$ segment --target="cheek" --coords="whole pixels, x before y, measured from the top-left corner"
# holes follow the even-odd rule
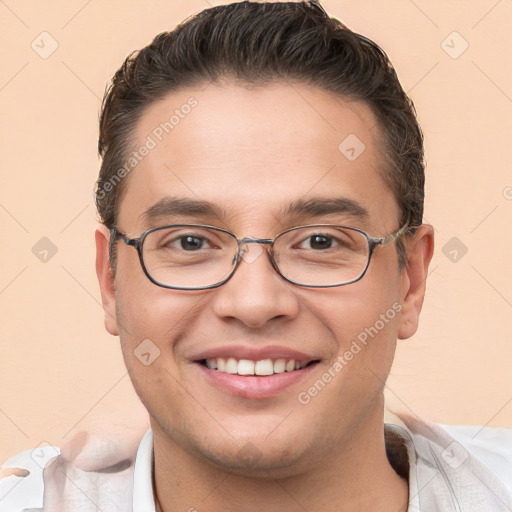
[[[399,280],[397,279],[395,284],[385,280],[374,282],[368,274],[361,281],[339,288],[327,289],[315,294],[314,300],[309,300],[303,296],[303,303],[308,302],[308,307],[321,324],[329,330],[336,340],[340,351],[345,349],[354,340],[358,339],[363,342],[377,337],[392,339],[396,335],[401,308]]]
[[[345,422],[351,429],[357,430],[361,418],[374,408],[380,398],[391,367],[394,356],[401,305],[396,299],[398,292],[398,288],[379,286],[369,279],[364,283],[364,278],[359,283],[355,283],[337,291],[331,290],[323,294],[322,298],[317,297],[310,308],[320,323],[330,331],[334,346],[332,358],[324,364],[318,374],[304,385],[297,397],[298,401],[312,418],[320,418],[331,417],[335,426]],[[338,435],[332,430],[333,436]]]
[[[314,299],[308,301],[308,307],[324,329],[325,336],[330,334],[332,341],[332,356],[325,366],[324,371],[328,372],[327,380],[336,374],[336,383],[330,390],[335,394],[346,386],[352,387],[354,392],[358,389],[368,389],[368,385],[373,382],[376,392],[386,380],[394,357],[401,310],[400,293],[400,277],[391,256],[390,261],[373,261],[364,277],[358,282],[339,288],[326,289],[316,293]]]
[[[168,290],[157,286],[148,281],[148,285],[134,281],[128,282],[119,285],[117,293],[117,316],[119,324],[119,334],[124,361],[136,392],[151,414],[155,414],[161,409],[165,410],[172,404],[184,399],[180,385],[183,357],[180,356],[180,342],[192,326],[202,303],[202,297]]]
[[[168,353],[174,351],[177,342],[191,325],[200,311],[205,298],[205,294],[196,292],[186,292],[162,288],[150,282],[140,267],[136,267],[131,260],[130,264],[120,268],[116,280],[116,307],[120,338],[126,363],[129,369],[138,366],[133,359],[133,355],[137,356],[139,352],[145,348],[153,348],[154,352]],[[173,366],[174,358],[165,358],[165,365]],[[163,364],[164,357],[158,363]]]
[[[149,338],[159,344],[170,343],[192,321],[201,302],[201,297],[191,295],[183,296],[178,296],[172,291],[161,288],[162,292],[158,290],[145,294],[134,291],[130,292],[125,290],[119,292],[117,298],[117,313],[121,323],[120,328],[120,337],[135,342],[139,339]]]

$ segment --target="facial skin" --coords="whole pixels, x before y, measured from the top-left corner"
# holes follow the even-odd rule
[[[376,248],[366,275],[357,283],[333,288],[306,288],[287,283],[277,274],[257,244],[247,246],[252,258],[242,261],[234,276],[220,288],[198,291],[178,291],[155,286],[143,273],[136,250],[118,241],[115,288],[107,260],[108,229],[97,228],[97,269],[109,333],[120,336],[124,358],[136,391],[149,412],[154,436],[156,492],[164,510],[289,510],[407,510],[408,484],[397,476],[386,459],[383,432],[383,389],[393,358],[397,338],[408,338],[416,331],[433,244],[433,228],[424,224],[407,243],[409,266],[399,274],[395,244]],[[378,237],[397,231],[400,214],[396,201],[380,175],[384,171],[379,128],[370,107],[304,85],[279,83],[251,89],[229,83],[176,91],[147,109],[138,123],[136,134],[139,148],[154,129],[192,96],[199,104],[132,170],[120,204],[117,226],[132,238],[154,226],[175,223],[203,223],[230,229],[239,239],[248,236],[271,238],[288,228],[308,223],[334,223],[354,226]],[[296,382],[269,397],[239,396],[214,384],[196,358],[205,351],[233,347],[237,350],[295,350],[317,361]],[[348,350],[356,337],[396,304],[403,307],[306,406],[298,401],[298,394],[308,390]],[[318,216],[285,217],[282,211],[294,200],[343,198],[358,202],[368,213],[366,220],[341,213]],[[147,224],[142,213],[165,197],[209,201],[225,212],[222,217],[199,215],[160,216]],[[349,134],[355,134],[367,148],[352,162],[337,148]],[[160,356],[149,366],[143,365],[133,352],[147,338],[160,349]]]

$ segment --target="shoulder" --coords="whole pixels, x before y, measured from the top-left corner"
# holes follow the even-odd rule
[[[95,504],[95,510],[107,510],[111,512],[122,512],[132,509],[132,499],[135,463],[142,440],[138,429],[116,438],[109,436],[100,437],[86,432],[79,433],[58,448],[45,443],[32,450],[22,452],[6,461],[2,466],[0,482],[0,512],[13,512],[53,510],[63,511],[89,510],[91,502]],[[151,460],[152,452],[152,439],[149,432],[144,435],[143,439],[149,439],[141,453]],[[151,477],[151,467],[149,462],[139,473],[147,473]]]
[[[453,425],[439,424],[439,426],[445,430],[473,456],[477,458],[505,484],[512,495],[512,429],[481,426],[457,426]]]
[[[22,452],[8,459],[1,467],[0,482],[0,512],[20,512],[26,509],[42,510],[44,493],[43,470],[61,454],[59,448],[45,444],[33,449]]]
[[[504,510],[503,505],[512,510],[512,430],[493,428],[482,426],[452,426],[433,422],[405,413],[399,413],[400,426],[408,439],[407,443],[410,466],[410,481],[416,484],[416,491],[419,510],[448,510],[455,502],[463,510],[480,512],[481,510],[492,511]]]

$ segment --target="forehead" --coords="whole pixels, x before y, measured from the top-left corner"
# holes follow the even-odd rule
[[[386,215],[396,218],[398,213],[393,196],[382,177],[385,171],[380,132],[375,116],[366,104],[337,96],[322,90],[302,84],[277,83],[253,88],[227,83],[221,86],[212,84],[177,91],[150,105],[141,116],[135,128],[135,143],[131,151],[137,154],[137,162],[129,174],[126,188],[119,207],[119,223],[129,223],[131,230],[143,226],[143,213],[167,196],[205,201],[217,206],[227,220],[252,224],[281,215],[288,205],[299,200],[343,198],[356,202],[367,210],[370,218],[380,219]]]

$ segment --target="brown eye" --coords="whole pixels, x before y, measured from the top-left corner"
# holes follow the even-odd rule
[[[203,247],[204,239],[198,237],[192,236],[183,236],[176,240],[179,241],[180,248],[187,251],[195,251],[200,249]]]
[[[333,244],[333,238],[328,236],[322,235],[313,235],[308,239],[310,248],[322,250],[330,248]]]

